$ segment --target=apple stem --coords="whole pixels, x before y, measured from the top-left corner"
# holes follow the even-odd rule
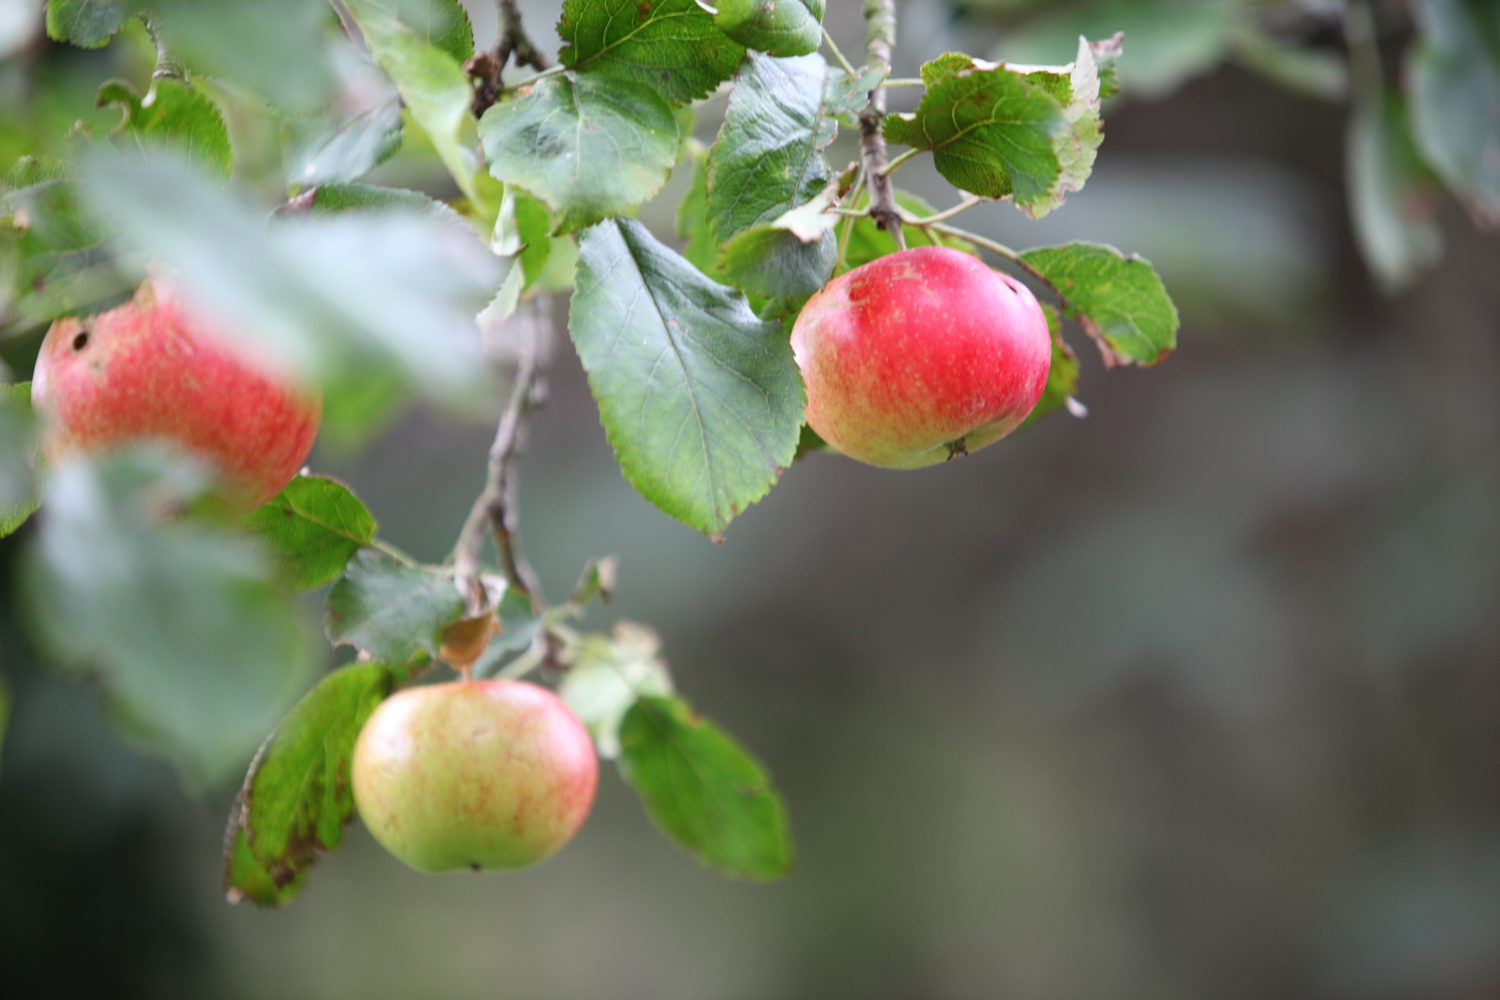
[[[906,249],[899,210],[895,202],[893,187],[888,177],[887,151],[881,128],[887,107],[884,87],[871,91],[869,102],[859,118],[861,158],[870,195],[869,214],[878,228],[891,232],[899,251]],[[890,72],[891,54],[896,38],[896,16],[894,0],[865,0],[864,15],[867,26],[866,49],[866,66]]]
[[[536,298],[523,301],[516,326],[522,328],[520,350],[510,396],[489,452],[485,487],[475,501],[462,529],[450,560],[460,581],[477,581],[486,528],[492,536],[506,581],[527,597],[537,617],[547,608],[540,581],[522,553],[519,537],[518,482],[517,461],[525,445],[527,417],[541,405],[545,392],[541,384],[540,341],[543,331],[543,319],[538,313]],[[467,601],[476,588],[461,586]]]

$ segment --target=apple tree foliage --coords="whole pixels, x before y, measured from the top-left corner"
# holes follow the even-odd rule
[[[1102,145],[1104,103],[1119,91],[1149,93],[1230,57],[1301,87],[1354,96],[1348,146],[1355,225],[1378,274],[1403,281],[1435,251],[1422,196],[1446,186],[1481,220],[1500,218],[1500,14],[1481,0],[1416,0],[1414,37],[1398,75],[1377,46],[1388,15],[1350,0],[1330,42],[1276,37],[1247,3],[1108,0],[1025,16],[1014,37],[1063,40],[1054,64],[1022,64],[947,52],[910,79],[890,79],[891,3],[867,0],[872,43],[851,60],[824,36],[822,0],[563,0],[557,53],[537,53],[505,1],[498,45],[481,51],[457,0],[50,0],[44,25],[55,45],[138,47],[155,71],[105,84],[68,114],[82,123],[16,149],[0,194],[5,337],[36,337],[53,319],[118,303],[149,266],[162,267],[325,392],[325,440],[358,447],[415,397],[451,413],[507,400],[491,468],[509,468],[536,358],[507,339],[544,295],[571,295],[568,328],[624,476],[645,499],[689,528],[717,539],[818,441],[803,427],[804,391],[787,334],[805,300],[833,276],[906,246],[947,245],[1015,270],[1045,298],[1054,340],[1052,375],[1031,423],[1072,403],[1081,366],[1064,336],[1071,321],[1110,366],[1157,364],[1176,347],[1177,312],[1149,261],[1086,242],[1012,250],[954,223],[962,209],[1000,199],[1039,219],[1086,185]],[[543,671],[667,836],[704,863],[735,877],[782,877],[793,863],[787,811],[763,766],[678,694],[650,629],[622,621],[607,633],[576,627],[585,607],[614,589],[613,561],[589,563],[569,600],[550,604],[498,538],[492,562],[421,564],[382,539],[376,516],[343,484],[307,471],[259,511],[233,521],[214,503],[208,471],[154,446],[46,469],[24,382],[0,395],[0,530],[25,528],[21,589],[37,645],[58,667],[98,681],[123,729],[211,788],[251,760],[226,833],[225,884],[231,898],[278,906],[300,890],[315,859],[338,846],[353,812],[349,758],[362,723],[390,692],[438,672],[481,590],[501,625],[470,669],[478,677]],[[370,183],[370,171],[413,147],[429,151],[452,178],[448,200]],[[279,135],[283,186],[273,200],[244,182],[243,122],[250,111]],[[673,239],[665,241],[631,217],[680,170],[687,176]],[[955,188],[938,206],[881,183],[920,156]],[[709,144],[694,137],[694,104],[727,91],[723,124]],[[321,653],[299,593],[324,589]],[[313,680],[330,644],[350,649],[354,662]],[[840,130],[859,138],[858,163],[830,159]],[[912,95],[907,112],[884,112],[897,87]],[[355,66],[359,102],[338,88]]]

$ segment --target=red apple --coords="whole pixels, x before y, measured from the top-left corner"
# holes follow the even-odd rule
[[[298,388],[252,360],[221,333],[224,326],[187,307],[172,281],[152,277],[140,285],[131,301],[94,317],[58,319],[43,341],[32,382],[32,403],[47,418],[41,442],[46,455],[54,464],[73,454],[105,451],[137,439],[166,439],[212,462],[221,473],[226,494],[237,509],[252,510],[271,498],[298,472],[312,445],[320,423],[321,405],[317,395]]]
[[[1047,321],[1036,299],[1024,285],[990,268],[971,255],[950,248],[922,247],[887,255],[836,278],[809,299],[794,325],[790,341],[807,389],[807,423],[833,448],[864,463],[891,468],[915,468],[940,462],[999,440],[1023,421],[1042,395],[1050,369],[1051,341]]]
[[[356,743],[352,769],[353,793],[362,820],[379,843],[412,868],[426,872],[515,869],[529,866],[551,855],[572,838],[589,812],[596,788],[598,764],[588,731],[557,696],[542,687],[519,681],[488,680],[454,682],[404,689],[381,704],[365,725]]]

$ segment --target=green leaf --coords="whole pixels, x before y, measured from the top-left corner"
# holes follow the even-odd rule
[[[40,646],[57,662],[95,674],[128,717],[202,783],[214,784],[240,765],[304,685],[313,661],[307,639],[287,598],[272,588],[270,563],[250,539],[197,521],[161,521],[161,511],[184,508],[206,483],[201,468],[178,461],[159,448],[125,450],[97,461],[75,460],[58,467],[37,532],[23,564],[25,608]]]
[[[706,97],[723,81],[732,76],[745,51],[715,26],[713,16],[693,0],[566,0],[557,30],[565,44],[558,54],[562,64],[593,76],[605,76],[650,88],[672,105]]]
[[[1234,39],[1235,56],[1240,63],[1292,91],[1340,104],[1349,97],[1350,77],[1348,64],[1344,56],[1334,51],[1287,43],[1279,40],[1249,19],[1244,19]]]
[[[1422,272],[1434,265],[1442,254],[1442,238],[1434,216],[1432,177],[1413,147],[1405,105],[1398,91],[1358,99],[1349,120],[1345,146],[1351,221],[1359,248],[1372,272],[1388,292],[1408,286]]]
[[[473,178],[478,165],[471,150],[460,141],[460,129],[469,122],[474,87],[453,54],[427,41],[424,36],[400,21],[396,12],[374,0],[345,0],[345,5],[358,24],[377,63],[393,80],[414,120],[430,138],[437,153],[459,187],[471,201],[479,201]]]
[[[526,287],[531,287],[540,279],[550,254],[554,242],[548,235],[553,226],[551,213],[543,203],[524,191],[517,189],[507,189],[513,192],[516,230],[522,247],[520,257]]]
[[[314,215],[336,215],[348,212],[405,212],[429,216],[433,219],[456,225],[463,224],[462,217],[447,205],[416,191],[351,182],[319,185],[313,194],[309,210]]]
[[[172,56],[205,75],[238,83],[282,109],[306,114],[324,109],[333,91],[334,79],[323,37],[328,13],[326,3],[313,0],[150,0],[151,11]]]
[[[234,168],[228,128],[217,105],[198,90],[174,79],[154,79],[152,89],[143,101],[131,85],[123,81],[110,81],[101,86],[96,99],[97,107],[118,106],[123,114],[121,125],[110,134],[123,145],[133,144],[138,148],[165,146],[181,151],[188,163],[227,184]]]
[[[350,118],[338,120],[320,119],[287,119],[282,130],[285,163],[288,181],[292,187],[308,187],[330,183],[353,181],[389,158],[400,148],[403,136],[403,121],[399,97],[393,94],[390,98]]]
[[[474,55],[473,31],[467,12],[458,0],[396,0],[398,18],[420,38],[451,56],[461,64]]]
[[[558,694],[593,736],[599,755],[605,759],[616,759],[621,752],[619,730],[626,714],[640,696],[672,696],[673,685],[665,663],[659,657],[659,639],[651,629],[626,621],[616,622],[612,636],[593,634],[583,637],[575,659],[558,689]]]
[[[825,113],[839,115],[856,115],[867,106],[870,91],[878,87],[888,75],[888,70],[882,67],[862,67],[852,76],[839,67],[828,67],[828,78],[824,92]]]
[[[711,232],[721,244],[743,230],[775,220],[788,211],[811,200],[828,185],[832,174],[819,151],[834,139],[837,127],[824,103],[827,67],[819,55],[782,60],[751,52],[739,72],[722,127],[708,157],[707,210]]]
[[[1091,173],[1098,149],[1103,139],[1101,112],[1101,80],[1091,44],[1080,37],[1076,60],[1067,66],[1030,71],[1025,74],[1026,81],[1045,90],[1058,101],[1069,129],[1054,134],[1053,147],[1061,172],[1046,198],[1019,207],[1033,220],[1061,205],[1068,193],[1081,190]],[[1121,42],[1117,39],[1109,43],[1116,58],[1120,55]]]
[[[121,29],[140,4],[126,0],[48,0],[46,20],[47,35],[54,41],[67,42],[80,47],[94,49],[107,45],[111,37]]]
[[[243,526],[248,532],[260,538],[268,550],[280,561],[285,576],[294,587],[303,590],[317,588],[338,578],[356,551],[374,541],[378,526],[364,505],[345,485],[331,478],[303,473],[293,478],[278,495],[245,518]]]
[[[1461,0],[1424,0],[1414,5],[1421,36],[1410,52],[1407,75],[1413,130],[1418,144],[1427,161],[1483,225],[1500,225],[1500,10],[1491,5]]]
[[[636,790],[653,821],[665,834],[704,863],[729,875],[760,880],[778,879],[789,873],[794,863],[785,808],[763,768],[710,722],[695,715],[682,698],[640,697],[624,718],[619,731],[622,774]]]
[[[660,191],[677,160],[680,142],[677,125],[670,108],[650,88],[621,79],[568,74],[542,79],[521,98],[492,106],[478,126],[492,176],[529,191],[546,203],[557,217],[555,234],[568,233],[623,213]]]
[[[83,206],[83,199],[67,165],[47,158],[23,157],[7,175],[7,182],[13,189],[0,197],[0,217],[8,223],[6,237],[13,253],[14,269],[8,279],[15,316],[23,323],[42,324],[63,315],[84,311],[96,301],[128,290],[135,283],[116,269],[104,247],[105,234]]]
[[[883,131],[889,141],[933,151],[935,165],[944,178],[958,188],[987,198],[1013,197],[1017,207],[1044,212],[1063,173],[1056,151],[1057,140],[1071,132],[1058,101],[1042,87],[1034,85],[1018,74],[1002,67],[993,69],[970,68],[941,76],[927,91],[914,114],[888,116]]]
[[[666,513],[706,533],[720,533],[737,514],[765,494],[794,455],[806,400],[784,327],[757,319],[742,295],[712,281],[630,219],[607,221],[583,234],[577,288],[570,313],[570,331],[584,365],[606,431],[628,481]]]
[[[377,661],[405,664],[419,649],[436,658],[440,647],[442,630],[463,614],[463,598],[451,575],[429,567],[404,564],[375,549],[361,548],[328,595],[325,631],[331,644],[351,644]]]
[[[1042,418],[1067,406],[1067,401],[1075,393],[1079,372],[1079,364],[1075,354],[1062,338],[1061,317],[1056,308],[1048,303],[1040,303],[1047,320],[1052,339],[1052,352],[1048,378],[1042,396],[1031,412],[1017,430],[1026,429]]]
[[[832,231],[821,232],[814,240],[806,241],[783,226],[770,224],[750,228],[737,233],[720,251],[720,268],[728,282],[749,293],[769,298],[792,298],[809,296],[826,283],[837,261],[837,239]]]
[[[710,232],[707,214],[707,180],[708,172],[706,156],[690,154],[694,165],[692,180],[677,209],[675,217],[675,230],[677,235],[688,242],[682,252],[684,257],[706,274],[712,273],[716,266],[718,247]]]
[[[231,846],[225,869],[225,889],[233,902],[245,897],[263,906],[282,906],[300,887],[307,871],[317,858],[340,847],[346,825],[355,813],[350,774],[355,743],[366,720],[389,693],[394,680],[390,668],[378,663],[351,665],[326,676],[293,708],[255,757],[231,814],[225,842]],[[241,858],[241,843],[251,856]]]
[[[824,0],[720,0],[715,23],[729,37],[744,46],[778,57],[794,57],[814,53],[821,46]]]
[[[1177,310],[1150,263],[1137,255],[1125,256],[1111,246],[1076,241],[1065,246],[1030,249],[1021,254],[1022,261],[1046,279],[1065,299],[1067,316],[1078,321],[1098,344],[1107,366],[1132,364],[1150,365],[1164,359],[1175,347],[1179,320]]]
[[[40,505],[41,496],[36,467],[41,460],[38,445],[37,420],[31,409],[31,382],[4,385],[0,390],[0,537],[8,536],[24,524]]]
[[[897,251],[894,236],[889,232],[878,228],[868,216],[856,219],[851,229],[845,261],[849,270]],[[938,235],[931,236],[917,227],[903,227],[903,234],[908,248],[934,245],[950,247],[978,255],[972,245],[960,239]],[[936,209],[921,197],[899,189],[894,192],[898,206],[920,218],[936,214]],[[861,196],[855,207],[862,210],[868,203],[868,193]]]

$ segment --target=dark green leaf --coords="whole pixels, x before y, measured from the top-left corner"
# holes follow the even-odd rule
[[[140,5],[132,0],[48,0],[46,18],[47,35],[55,41],[66,42],[85,48],[100,48],[106,45],[112,36],[119,31]]]
[[[1097,342],[1107,366],[1131,363],[1149,365],[1164,359],[1175,347],[1179,320],[1177,311],[1150,262],[1135,255],[1127,257],[1111,246],[1076,241],[1064,246],[1032,249],[1020,254],[1025,263],[1041,274],[1065,298],[1067,315],[1078,321]]]
[[[225,867],[225,889],[233,902],[243,896],[263,906],[281,906],[299,889],[306,872],[319,856],[337,849],[354,811],[350,772],[355,742],[366,720],[391,690],[393,679],[390,669],[378,662],[348,666],[327,676],[293,708],[255,757],[230,817],[226,841],[230,848]],[[239,858],[242,843],[251,857]]]
[[[351,118],[340,120],[316,119],[288,119],[283,126],[283,140],[288,183],[295,187],[307,187],[336,182],[353,181],[395,154],[403,140],[403,122],[399,97],[394,96]]]
[[[328,6],[319,0],[150,0],[151,11],[172,56],[185,62],[191,69],[243,85],[283,109],[301,113],[320,111],[326,106],[335,80],[323,41]]]
[[[785,809],[763,768],[712,723],[693,714],[682,698],[647,697],[639,698],[626,715],[620,729],[621,772],[638,793],[654,823],[673,840],[705,864],[733,876],[763,880],[775,879],[788,875],[794,861]]]
[[[809,426],[804,425],[801,431],[795,459],[801,459],[813,452],[826,449],[828,444]]]
[[[1003,67],[990,70],[972,69],[948,73],[930,87],[913,115],[892,115],[885,120],[884,133],[888,140],[933,152],[935,165],[944,178],[962,190],[990,198],[1012,197],[1019,208],[1042,207],[1051,197],[1062,171],[1055,149],[1055,140],[1070,129],[1057,100],[1043,88],[1027,82],[1022,76]]]
[[[738,74],[721,129],[708,157],[707,210],[711,231],[721,244],[743,230],[775,220],[786,212],[811,200],[827,186],[832,174],[819,151],[833,139],[837,128],[823,102],[828,69],[819,55],[781,60],[752,52]]]
[[[1041,398],[1026,419],[1017,429],[1025,429],[1049,414],[1067,406],[1067,400],[1075,393],[1079,370],[1079,364],[1075,354],[1062,338],[1061,317],[1056,308],[1048,303],[1041,303],[1052,338],[1052,353],[1048,379]]]
[[[31,382],[4,385],[0,390],[0,538],[11,534],[33,514],[41,503],[40,485],[36,477],[36,467],[39,460],[36,419],[31,408]]]
[[[101,86],[96,101],[97,107],[118,106],[123,114],[121,125],[110,134],[123,145],[134,145],[138,148],[165,146],[178,150],[193,166],[225,183],[232,175],[233,161],[228,128],[216,104],[197,89],[174,79],[166,78],[154,80],[152,90],[143,101],[130,84],[113,80]]]
[[[805,241],[791,231],[775,225],[761,225],[739,232],[721,249],[720,266],[727,281],[746,292],[770,298],[792,298],[808,296],[822,287],[829,278],[837,259],[837,240],[832,231],[826,231],[812,241]]]
[[[1491,4],[1458,0],[1423,0],[1415,5],[1421,40],[1411,50],[1407,72],[1414,135],[1428,162],[1478,219],[1492,225],[1500,225],[1500,9]]]
[[[299,589],[312,589],[331,582],[341,575],[350,559],[360,548],[373,542],[378,525],[363,504],[345,485],[331,478],[304,474],[296,477],[273,499],[246,517],[243,527],[260,538],[270,552],[279,559],[289,582]]]
[[[577,290],[570,313],[570,331],[586,370],[608,436],[627,479],[648,499],[668,514],[706,533],[720,533],[739,512],[765,494],[794,455],[805,404],[800,377],[783,326],[755,318],[742,294],[715,283],[633,221],[622,219],[603,223],[583,234]]]
[[[568,233],[622,213],[652,197],[663,186],[677,159],[680,144],[676,121],[669,107],[649,88],[624,80],[581,74],[542,79],[524,97],[492,106],[484,115],[479,128],[492,176],[541,197],[557,217],[555,233]]]
[[[793,57],[814,53],[821,46],[824,0],[720,0],[715,23],[729,37],[744,46],[778,57]]]
[[[733,74],[745,50],[715,27],[713,16],[692,0],[565,0],[557,32],[565,43],[558,56],[563,65],[595,75],[608,76],[650,88],[672,105],[703,98]]]
[[[460,130],[469,122],[474,87],[453,53],[427,41],[425,36],[402,23],[395,12],[375,0],[343,0],[357,22],[378,65],[391,77],[415,122],[426,132],[439,156],[461,190],[472,201],[479,201],[473,178],[478,164],[468,146],[460,139]]]
[[[163,521],[161,511],[182,507],[202,490],[202,470],[173,460],[158,448],[121,452],[95,462],[76,460],[59,467],[24,568],[26,609],[42,647],[58,662],[95,673],[129,718],[204,783],[215,783],[240,765],[304,685],[312,660],[306,638],[287,599],[270,586],[271,566],[252,541],[214,526],[188,521]]]
[[[351,644],[377,661],[405,663],[419,650],[436,657],[440,648],[442,630],[463,615],[463,598],[451,575],[429,567],[408,565],[373,549],[360,549],[328,595],[325,631],[333,645]]]
[[[1387,290],[1393,291],[1408,285],[1423,271],[1435,264],[1441,254],[1442,238],[1434,217],[1433,180],[1413,148],[1404,101],[1397,92],[1370,95],[1357,100],[1350,118],[1345,144],[1351,219],[1360,250],[1372,272]]]

